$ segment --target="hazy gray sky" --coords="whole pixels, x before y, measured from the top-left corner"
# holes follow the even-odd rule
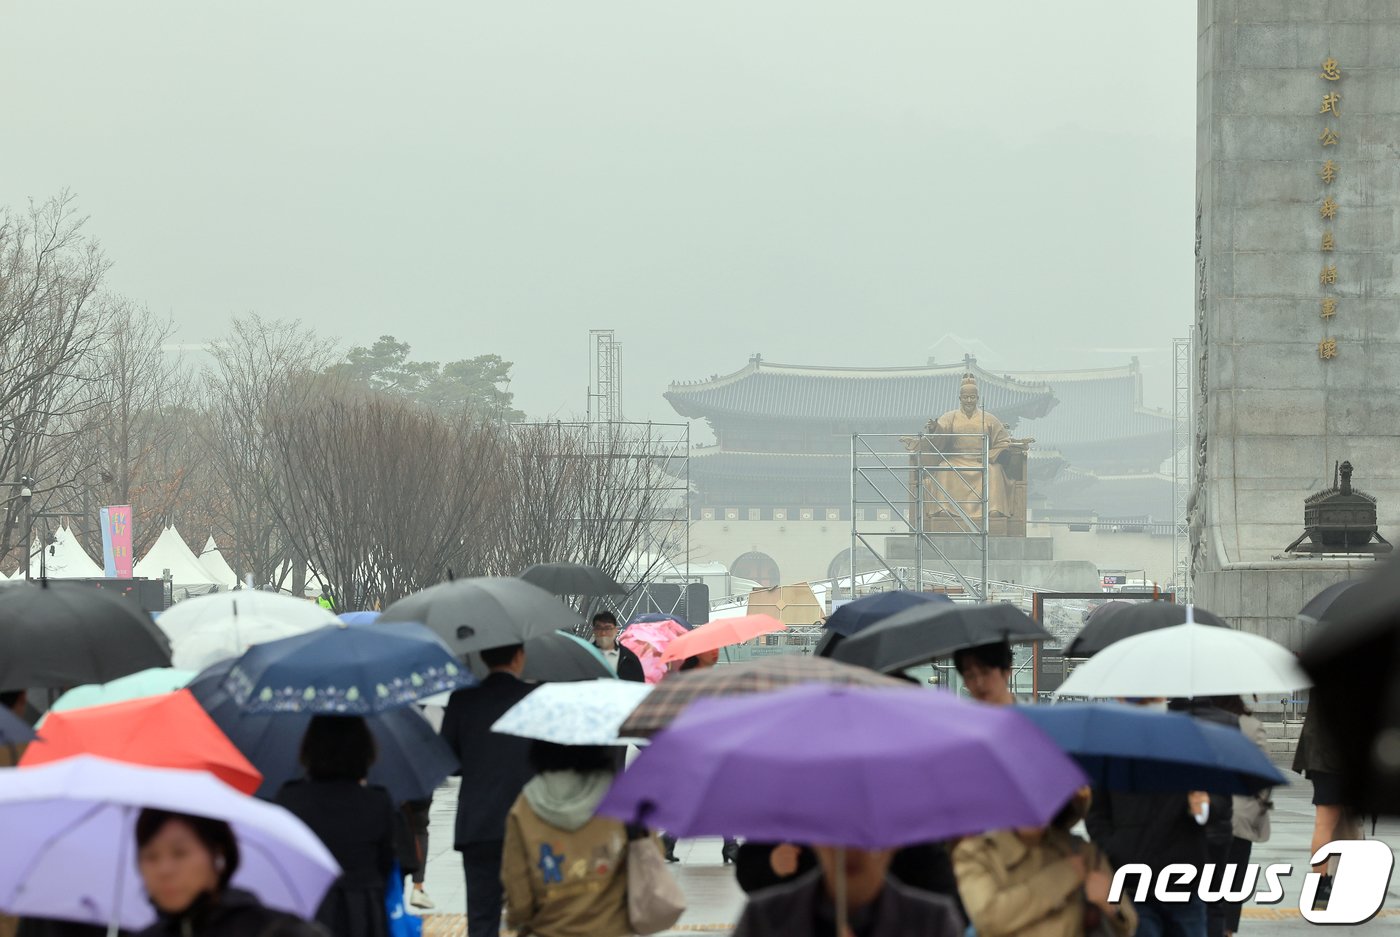
[[[14,206],[71,187],[114,262],[112,286],[180,322],[182,341],[209,340],[238,312],[299,318],[349,345],[391,332],[434,360],[496,352],[514,361],[516,402],[533,416],[567,416],[585,405],[588,328],[616,328],[625,346],[625,412],[640,419],[674,416],[660,396],[668,382],[736,370],[755,351],[778,363],[917,365],[945,332],[982,340],[997,352],[990,369],[1111,366],[1140,348],[1152,403],[1168,403],[1170,338],[1186,333],[1192,306],[1196,4],[1077,0],[956,3],[925,0],[604,0],[469,2],[10,0],[0,18],[0,80],[7,92],[0,130],[0,202]]]

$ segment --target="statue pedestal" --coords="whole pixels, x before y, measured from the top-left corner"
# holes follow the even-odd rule
[[[1024,483],[1019,483],[1022,508],[1018,516],[1012,517],[994,516],[990,518],[987,526],[988,537],[1005,538],[1026,538],[1027,532],[1024,506],[1025,492]],[[979,534],[979,530],[969,529],[967,523],[960,518],[947,515],[939,515],[927,514],[924,521],[924,530],[931,534]]]

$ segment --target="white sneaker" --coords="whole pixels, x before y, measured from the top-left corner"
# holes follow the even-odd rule
[[[412,907],[425,910],[435,908],[434,904],[423,889],[412,889],[411,896],[409,902]]]

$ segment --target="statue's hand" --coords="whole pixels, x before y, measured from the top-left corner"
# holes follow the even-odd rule
[[[919,449],[921,441],[919,437],[909,436],[903,436],[899,439],[908,452],[913,452]]]

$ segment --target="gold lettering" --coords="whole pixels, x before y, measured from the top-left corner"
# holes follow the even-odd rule
[[[1328,57],[1322,65],[1322,71],[1319,77],[1323,78],[1330,81],[1337,81],[1342,77],[1339,65],[1334,58]]]
[[[1337,357],[1338,351],[1338,346],[1335,338],[1327,338],[1319,342],[1318,349],[1319,357],[1324,360],[1329,360]]]
[[[1323,165],[1321,171],[1321,177],[1323,182],[1330,185],[1334,181],[1337,176],[1337,168],[1333,160],[1326,160]]]
[[[1337,299],[1334,297],[1326,297],[1321,300],[1321,307],[1320,316],[1325,320],[1331,319],[1335,316],[1337,307]]]
[[[1330,230],[1323,233],[1321,245],[1321,251],[1328,252],[1334,251],[1335,247],[1334,235]]]
[[[1339,105],[1340,101],[1340,94],[1336,92],[1331,92],[1323,96],[1322,103],[1319,113],[1331,113],[1340,117]]]
[[[1337,281],[1337,269],[1336,265],[1331,265],[1323,267],[1319,277],[1321,285],[1334,285]]]
[[[1326,127],[1319,138],[1323,147],[1339,145],[1339,136],[1329,127]]]
[[[1330,197],[1326,197],[1320,208],[1320,217],[1326,220],[1330,220],[1336,217],[1338,208],[1337,203]]]

